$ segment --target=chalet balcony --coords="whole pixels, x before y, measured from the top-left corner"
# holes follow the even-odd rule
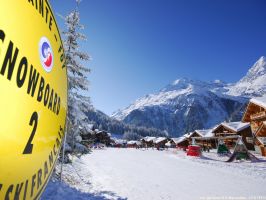
[[[220,136],[227,136],[238,135],[236,133],[224,132],[220,133],[215,133],[215,136],[219,137]]]
[[[264,111],[254,114],[251,115],[250,118],[252,121],[257,120],[265,120],[266,118],[266,111]]]

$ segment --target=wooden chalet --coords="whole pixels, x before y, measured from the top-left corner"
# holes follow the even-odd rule
[[[169,140],[165,137],[158,137],[154,142],[155,146],[157,149],[164,148],[165,148],[165,145],[168,141]]]
[[[215,138],[213,138],[213,136],[212,129],[207,129],[203,130],[196,130],[192,132],[185,134],[182,136],[178,138],[173,138],[173,141],[176,143],[176,147],[179,148],[186,149],[188,146],[192,144],[192,139],[194,138],[197,144],[203,147],[203,148],[208,147],[209,149],[211,148],[215,148],[216,146]]]
[[[184,150],[186,150],[189,144],[189,141],[187,137],[186,136],[182,136],[178,138],[172,138],[172,139],[174,142],[176,146],[176,148],[180,148]]]
[[[115,139],[113,145],[111,146],[118,148],[122,148],[126,147],[127,141],[125,140],[119,139]]]
[[[257,129],[262,125],[263,121],[266,121],[266,98],[258,98],[256,99],[251,99],[248,104],[242,119],[243,122],[250,122],[253,133],[257,132]]]
[[[137,141],[135,141],[131,140],[133,141],[128,141],[126,145],[127,148],[139,148],[141,146],[141,142]]]
[[[196,130],[191,134],[190,145],[192,142],[192,138],[195,138],[196,143],[199,145],[204,149],[208,148],[209,149],[216,148],[217,146],[217,142],[215,137],[214,136],[213,129],[204,129],[200,130]]]
[[[242,137],[242,139],[248,150],[254,150],[254,145],[251,139],[253,138],[252,129],[251,131],[250,123],[248,122],[245,123],[241,122],[224,122],[220,124],[213,130],[213,132],[215,137],[218,138],[223,137],[224,142],[228,148],[234,148],[236,144],[237,140],[237,137],[228,137],[231,136],[236,136],[238,135]]]
[[[164,145],[168,148],[175,148],[176,146],[175,142],[174,142],[173,138],[168,138],[167,141],[168,142]]]
[[[192,139],[192,137],[202,137],[203,135],[198,131],[200,130],[195,130],[195,131],[188,134],[187,133],[188,138]]]
[[[266,97],[262,97],[258,98],[254,98],[250,100],[248,104],[242,119],[242,122],[250,122],[252,132],[253,132],[255,137],[254,142],[255,146],[255,150],[260,153],[264,156],[266,156],[266,129]]]
[[[96,131],[95,136],[95,142],[98,143],[102,143],[106,145],[110,145],[111,143],[111,139],[110,135],[111,136],[108,132],[104,131]]]
[[[150,147],[154,147],[154,142],[156,141],[156,137],[151,137],[147,136],[145,137],[140,140],[142,144],[143,147],[148,147],[146,148]]]

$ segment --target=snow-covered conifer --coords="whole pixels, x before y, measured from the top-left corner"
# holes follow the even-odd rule
[[[87,117],[86,113],[91,106],[90,103],[90,97],[86,96],[88,88],[89,83],[87,77],[90,70],[87,66],[84,65],[85,61],[88,61],[90,57],[87,53],[80,50],[80,42],[85,41],[86,37],[81,31],[85,28],[80,22],[80,16],[78,8],[81,0],[76,0],[76,8],[64,17],[66,28],[63,32],[64,40],[64,47],[65,55],[68,77],[68,113],[67,120],[68,128],[67,137],[67,141],[74,150],[76,145],[76,143],[81,141],[76,141],[76,138],[79,138],[80,131],[86,122]]]

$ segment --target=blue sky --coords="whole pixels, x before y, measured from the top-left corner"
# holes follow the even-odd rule
[[[177,79],[183,77],[208,81],[219,79],[229,82],[234,82],[240,79],[260,56],[266,55],[266,1],[261,0],[132,0],[82,0],[80,7],[81,23],[86,26],[84,31],[88,39],[81,47],[94,58],[87,65],[93,70],[89,76],[90,84],[89,94],[95,107],[109,114],[116,110],[127,106],[138,98],[158,90]],[[75,7],[74,0],[49,0],[55,13],[66,14]],[[58,19],[60,28],[64,29],[62,21]]]

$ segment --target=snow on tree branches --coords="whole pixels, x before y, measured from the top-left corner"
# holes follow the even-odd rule
[[[89,55],[87,53],[80,50],[80,42],[86,40],[86,36],[80,32],[84,29],[84,25],[80,24],[80,19],[78,7],[81,1],[76,0],[76,8],[63,18],[64,18],[66,29],[63,33],[64,39],[64,46],[66,62],[68,77],[68,113],[67,122],[68,126],[67,135],[67,141],[74,150],[76,146],[80,146],[79,142],[79,130],[85,125],[87,116],[86,115],[87,110],[91,107],[90,100],[88,96],[84,95],[88,89],[89,82],[87,78],[88,74],[91,70],[83,64],[90,59]]]

